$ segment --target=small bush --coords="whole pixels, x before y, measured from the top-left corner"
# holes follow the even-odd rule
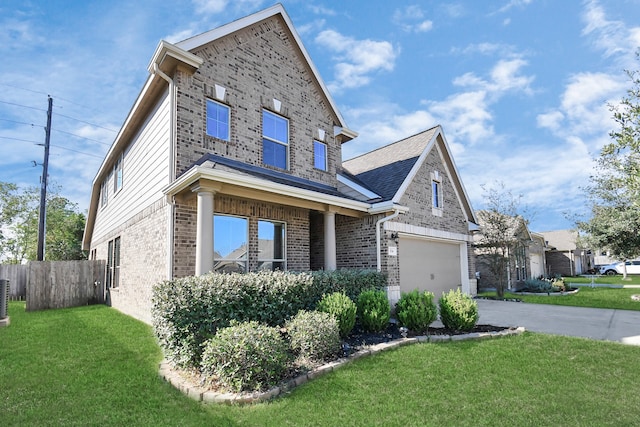
[[[345,293],[335,292],[331,294],[324,296],[318,305],[317,310],[332,315],[337,320],[339,329],[340,336],[343,338],[347,337],[355,325],[357,309],[356,305]]]
[[[396,306],[396,314],[399,321],[402,325],[415,332],[424,332],[428,330],[429,325],[437,319],[437,307],[434,301],[434,293],[426,291],[422,292],[415,290],[408,293],[402,293],[401,297]]]
[[[331,315],[327,313],[315,311],[306,311],[302,310],[293,318],[287,322],[286,327],[290,342],[291,349],[304,358],[315,360],[322,360],[337,353],[341,350],[341,343],[339,333],[338,324],[335,318]]]
[[[554,288],[551,282],[543,279],[528,279],[524,281],[524,285],[521,291],[536,293],[542,293],[553,292]]]
[[[388,325],[390,318],[390,305],[385,291],[368,290],[361,293],[357,300],[357,312],[362,326],[366,331],[377,332],[385,330]]]
[[[468,295],[464,294],[458,289],[455,291],[451,290],[443,295],[439,302],[440,314],[441,320],[445,327],[455,331],[471,331],[475,326],[479,317],[477,303]]]
[[[201,366],[201,371],[209,381],[214,379],[234,392],[264,390],[278,383],[285,375],[290,357],[287,344],[277,328],[271,327],[253,321],[242,323],[233,322],[230,327],[219,329],[214,337],[205,343]]]
[[[385,275],[375,270],[341,269],[342,270],[327,271],[323,270],[311,272],[313,280],[313,285],[316,291],[320,296],[337,292],[343,292],[353,301],[357,301],[358,296],[364,291],[372,289],[381,290],[385,288],[387,280]]]

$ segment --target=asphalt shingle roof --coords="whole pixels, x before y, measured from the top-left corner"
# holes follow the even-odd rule
[[[382,196],[385,201],[393,199],[421,155],[437,131],[437,126],[425,131],[343,162],[343,168],[373,191]]]

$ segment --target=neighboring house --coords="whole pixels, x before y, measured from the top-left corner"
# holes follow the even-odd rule
[[[507,252],[503,279],[509,289],[516,289],[525,280],[545,276],[546,266],[545,253],[548,249],[543,236],[530,230],[522,217],[508,217],[504,223],[506,227],[504,233],[511,243]],[[480,211],[478,215],[480,231],[474,235],[476,263],[479,279],[478,288],[496,286],[497,278],[491,270],[491,250],[483,246],[483,230],[489,226],[483,218],[491,218]]]
[[[443,290],[461,287],[464,292],[475,293],[473,252],[469,250],[476,219],[441,128],[436,127],[343,163],[341,146],[358,135],[348,128],[281,4],[175,44],[161,41],[148,66],[150,74],[94,180],[83,245],[94,259],[107,259],[107,280],[112,306],[149,323],[152,285],[163,280],[215,271],[251,271],[273,269],[298,271],[345,268],[376,268],[388,275],[390,300],[398,299],[400,292],[416,288],[432,290],[439,296]]]
[[[575,230],[557,230],[551,231],[541,232],[545,239],[547,245],[550,249],[546,254],[547,270],[547,274],[552,277],[556,275],[571,276],[585,274],[595,266],[593,253],[590,249],[582,247],[580,241],[578,232]]]

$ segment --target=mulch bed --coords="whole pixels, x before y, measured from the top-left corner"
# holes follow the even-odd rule
[[[402,338],[399,328],[397,324],[390,323],[385,331],[377,333],[366,332],[358,325],[354,328],[349,337],[344,341],[349,347],[348,351],[353,352],[368,346],[388,342]],[[457,335],[470,333],[489,332],[498,332],[510,328],[491,325],[476,325],[472,331],[456,331],[443,327],[429,327],[427,333],[416,333],[408,332],[407,337],[412,337],[420,335]]]

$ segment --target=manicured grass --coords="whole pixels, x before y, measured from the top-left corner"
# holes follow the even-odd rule
[[[615,275],[613,276],[598,276],[594,278],[594,283],[599,284],[620,285],[618,286],[629,285],[640,285],[640,275],[628,275],[626,279],[623,280],[623,275]],[[590,277],[580,276],[576,277],[565,277],[564,279],[567,283],[571,283],[590,284],[592,280]]]
[[[356,361],[328,375],[312,381],[281,398],[252,406],[203,405],[190,400],[157,377],[157,364],[161,357],[149,327],[108,307],[94,306],[63,310],[24,313],[24,303],[11,302],[9,309],[11,326],[0,329],[0,419],[3,426],[25,425],[240,426],[415,426],[432,425],[479,426],[522,425],[635,425],[640,417],[640,382],[636,380],[640,367],[640,348],[613,343],[528,333],[508,338],[440,344],[420,344],[407,346]]]
[[[572,278],[565,278],[565,282],[569,284],[574,283],[580,283],[585,285],[579,287],[579,291],[573,295],[553,296],[542,296],[513,294],[505,292],[505,297],[512,297],[520,299],[527,303],[558,305],[600,308],[631,310],[640,311],[640,302],[632,300],[631,295],[640,294],[640,288],[621,288],[591,287],[586,285],[591,282],[583,278]],[[613,285],[620,285],[621,279],[614,277],[598,278],[597,283],[607,283]],[[496,295],[495,291],[491,292],[482,292],[478,294],[481,296],[488,296],[492,297]]]

